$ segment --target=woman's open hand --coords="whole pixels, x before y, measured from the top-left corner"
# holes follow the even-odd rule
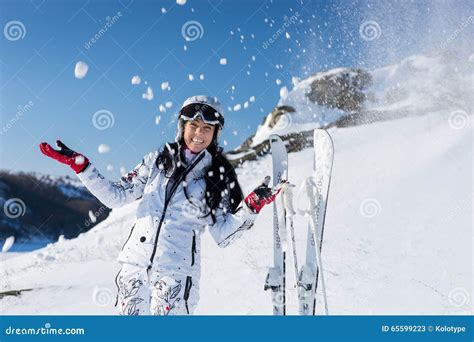
[[[63,143],[59,140],[57,140],[56,143],[58,150],[54,149],[52,146],[45,142],[42,142],[39,146],[42,153],[47,156],[69,166],[73,169],[76,174],[82,172],[89,164],[89,160],[85,156],[70,149]]]
[[[263,181],[261,185],[256,188],[245,198],[245,202],[250,209],[255,213],[259,213],[264,206],[273,202],[278,194],[280,193],[282,184],[286,183],[286,180],[282,180],[280,184],[274,188],[267,187],[270,181],[270,176],[266,176]]]

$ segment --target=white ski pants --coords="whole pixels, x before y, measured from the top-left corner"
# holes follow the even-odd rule
[[[193,282],[192,277],[184,275],[169,275],[159,274],[151,269],[149,270],[129,264],[122,264],[122,268],[116,277],[116,284],[118,289],[117,300],[120,315],[189,315],[193,314],[199,300],[199,287],[197,282]]]

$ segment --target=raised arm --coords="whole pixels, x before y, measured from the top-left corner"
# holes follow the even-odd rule
[[[59,139],[56,143],[58,150],[53,149],[50,145],[44,142],[40,144],[40,151],[47,156],[71,167],[82,182],[95,197],[109,208],[117,208],[129,203],[141,197],[148,179],[151,165],[153,164],[155,153],[151,153],[144,158],[133,170],[117,182],[108,181],[89,161],[85,156],[70,149],[64,144]]]
[[[139,199],[142,195],[149,176],[150,169],[147,163],[148,155],[135,168],[126,175],[121,177],[121,180],[117,182],[112,182],[108,180],[90,163],[82,172],[77,174],[79,178],[92,194],[101,202],[110,208],[117,208]]]
[[[228,204],[228,198],[224,198],[223,205],[224,209],[220,208],[216,210],[216,219],[214,223],[208,227],[213,238],[219,247],[226,247],[242,235],[244,231],[248,230],[252,227],[257,216],[261,209],[267,204],[273,202],[280,191],[280,188],[272,189],[268,187],[270,177],[266,177],[260,186],[259,186],[246,197],[234,214],[231,213]]]

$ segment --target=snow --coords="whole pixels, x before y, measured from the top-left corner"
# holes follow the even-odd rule
[[[2,248],[2,253],[7,253],[13,245],[15,240],[14,236],[9,236],[5,241]]]
[[[85,160],[84,156],[80,155],[77,155],[75,158],[74,162],[76,163],[74,164],[80,165],[84,164]]]
[[[139,85],[141,83],[141,79],[140,76],[136,75],[132,77],[131,82],[132,85]]]
[[[188,0],[176,0],[176,3],[179,5],[185,5],[187,1]]]
[[[81,61],[80,61],[76,63],[74,73],[76,78],[79,79],[83,79],[86,75],[88,71],[88,66],[85,62]]]
[[[300,78],[295,76],[293,76],[292,79],[292,83],[294,87],[297,86],[300,81]]]
[[[459,55],[453,55],[448,53],[435,55],[413,55],[395,64],[379,68],[369,71],[372,77],[372,86],[366,91],[371,94],[363,109],[368,112],[377,112],[379,116],[394,117],[401,117],[409,115],[422,115],[426,113],[442,112],[449,113],[459,109],[469,113],[474,106],[474,99],[470,91],[474,69],[467,56]],[[294,89],[281,92],[278,106],[288,106],[294,108],[296,112],[285,116],[285,120],[277,123],[276,127],[270,128],[268,124],[270,119],[268,116],[266,123],[258,128],[252,142],[253,147],[268,139],[270,134],[278,134],[282,135],[317,128],[335,122],[347,114],[343,111],[318,105],[309,100],[306,95],[310,89],[310,85],[315,81],[342,73],[355,74],[348,68],[337,68],[313,75],[303,80],[292,79]],[[281,85],[281,80],[277,78],[276,83]]]
[[[233,111],[239,111],[241,108],[241,104],[236,104],[235,106],[234,104]]]
[[[220,64],[223,65],[227,65],[227,59],[225,58],[221,58],[220,60]]]
[[[193,81],[194,79],[194,75],[193,74],[189,74],[188,77],[189,81]]]
[[[159,115],[155,117],[155,124],[158,125],[159,125],[159,124],[161,120],[161,116]]]
[[[165,81],[167,82],[162,82],[161,84],[161,88],[163,91],[166,90],[170,90],[169,82]]]
[[[114,168],[112,164],[108,164],[106,168],[108,172],[109,170],[109,172],[113,171]]]
[[[204,80],[205,78],[204,74],[200,74],[200,77],[199,75],[200,80]]]
[[[104,154],[110,152],[110,147],[108,145],[104,144],[100,144],[98,147],[98,151],[100,154]]]
[[[147,89],[146,93],[142,94],[142,98],[147,100],[149,101],[153,100],[154,96],[152,88],[148,86]]]
[[[335,147],[335,158],[325,227],[323,253],[329,313],[335,315],[472,315],[472,243],[472,148],[473,134],[472,115],[468,114],[472,99],[467,87],[460,89],[472,75],[472,71],[459,62],[460,73],[448,74],[447,62],[436,58],[415,56],[396,65],[375,70],[374,90],[383,95],[391,85],[399,83],[411,90],[418,90],[424,102],[410,95],[402,98],[403,106],[376,100],[371,105],[385,111],[409,110],[415,114],[394,120],[346,128],[330,128]],[[138,201],[122,208],[113,210],[108,218],[75,239],[59,241],[39,250],[22,253],[1,253],[0,291],[30,289],[19,296],[6,296],[0,300],[0,314],[63,315],[115,315],[118,310],[114,307],[116,290],[114,280],[119,268],[116,258],[134,223]],[[219,248],[207,232],[202,237],[202,273],[200,285],[200,300],[196,315],[268,315],[272,313],[270,293],[262,291],[268,268],[272,263],[272,208],[268,205],[259,215],[253,228],[228,248]],[[294,105],[299,115],[271,131],[264,123],[255,135],[260,141],[273,132],[285,132],[311,129],[321,124],[322,117],[331,120],[339,114],[304,101],[304,91],[312,79],[299,81],[280,104]],[[271,156],[267,155],[255,161],[244,162],[236,171],[245,195],[253,190],[265,176],[271,174]],[[289,154],[289,180],[298,188],[311,173],[312,148]],[[288,314],[297,314],[297,300],[292,258],[288,252],[287,277]],[[300,266],[304,260],[306,241],[307,218],[296,215],[294,222]],[[449,90],[458,95],[440,105],[437,97],[447,95]],[[295,207],[303,206],[295,190]],[[121,174],[128,172],[122,167]]]
[[[173,105],[172,101],[168,101],[165,103],[165,107],[169,109],[169,107],[170,109]]]
[[[458,292],[472,291],[472,276],[471,189],[462,181],[471,178],[471,157],[472,127],[453,129],[445,116],[435,113],[352,128],[330,130],[335,143],[335,162],[327,213],[323,252],[330,314],[472,314],[472,308],[464,302],[453,302],[452,297]],[[120,268],[115,259],[133,224],[137,202],[113,211],[109,218],[75,239],[58,242],[40,250],[6,259],[0,272],[0,289],[34,288],[18,297],[6,297],[1,300],[0,314],[116,314],[114,277]],[[196,314],[236,314],[240,315],[271,314],[270,294],[262,290],[268,266],[272,263],[272,210],[270,206],[261,212],[253,229],[225,250],[217,247],[207,232],[202,238],[202,258],[201,299]],[[270,156],[244,163],[237,171],[244,193],[250,192],[264,176],[271,173]],[[299,186],[310,173],[311,148],[289,155],[289,181]],[[291,257],[288,257],[288,312],[295,315],[297,308]],[[302,263],[306,234],[306,220],[298,215],[295,219],[296,241]],[[378,210],[372,215],[364,214],[363,204],[369,199]],[[103,291],[106,300],[98,304],[93,295]],[[441,186],[450,180],[450,186]]]
[[[88,214],[89,216],[89,218],[93,224],[94,223],[97,221],[97,218],[92,210],[89,210]]]

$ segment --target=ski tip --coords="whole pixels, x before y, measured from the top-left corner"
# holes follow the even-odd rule
[[[332,136],[330,134],[326,129],[315,129],[313,133],[313,136],[316,142],[316,139],[323,139],[323,138],[327,139],[333,144]]]
[[[282,141],[281,137],[275,134],[271,134],[269,138],[270,144],[282,142]]]

